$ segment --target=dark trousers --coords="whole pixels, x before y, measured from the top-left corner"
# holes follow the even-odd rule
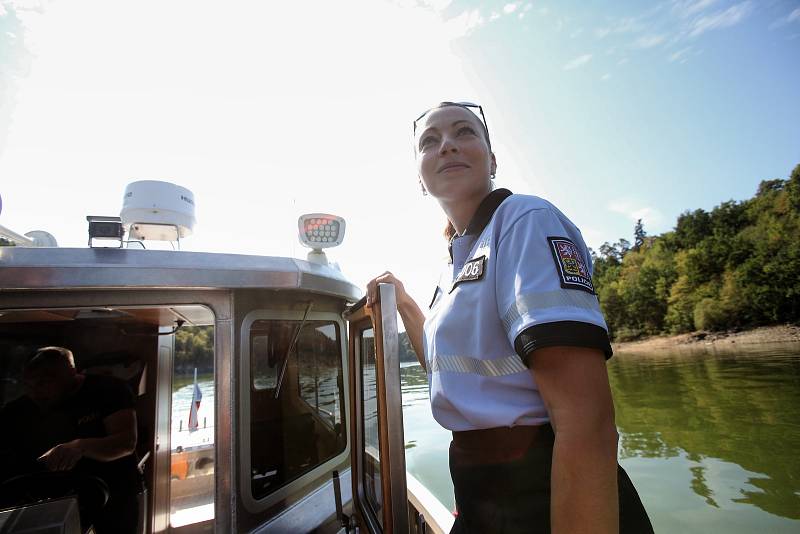
[[[550,534],[550,476],[554,438],[550,424],[537,427],[517,427],[454,434],[454,439],[450,447],[450,470],[453,481],[458,515],[450,534],[519,533]],[[620,534],[653,534],[653,529],[639,496],[626,472],[618,465]]]

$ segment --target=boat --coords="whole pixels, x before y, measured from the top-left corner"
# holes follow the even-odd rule
[[[89,217],[89,247],[63,248],[35,233],[42,247],[11,231],[19,246],[0,247],[0,395],[3,404],[21,394],[20,375],[24,359],[42,345],[58,345],[72,349],[79,372],[112,374],[126,380],[135,394],[138,431],[137,453],[145,485],[138,528],[140,533],[199,532],[441,533],[451,528],[454,516],[406,470],[399,365],[398,329],[394,286],[380,285],[380,303],[367,309],[361,290],[325,259],[324,248],[340,244],[346,221],[329,214],[302,215],[297,223],[302,243],[312,248],[306,259],[144,248],[155,240],[178,242],[192,231],[194,199],[190,191],[166,182],[134,182],[127,187],[121,217]],[[55,499],[35,498],[0,511],[0,523],[26,516],[32,532],[54,518],[59,532],[81,531],[74,517],[80,494]],[[173,393],[179,379],[192,391],[198,386],[188,380],[186,338],[204,336],[209,345],[200,418],[190,430],[187,425],[186,398]]]

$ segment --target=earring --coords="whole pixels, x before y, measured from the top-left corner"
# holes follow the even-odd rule
[[[424,185],[420,179],[419,183],[422,193],[423,196],[427,196],[428,194],[426,189]]]

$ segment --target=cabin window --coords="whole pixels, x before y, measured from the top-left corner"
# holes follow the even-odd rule
[[[170,436],[171,448],[170,525],[176,527],[212,519],[214,515],[214,335],[213,326],[183,327],[175,333],[171,405],[171,431]]]
[[[0,315],[0,420],[4,420],[3,406],[27,394],[23,379],[25,366],[40,347],[55,345],[72,351],[76,370],[88,380],[93,375],[115,378],[128,386],[136,416],[137,441],[132,466],[127,458],[120,459],[135,473],[137,466],[143,477],[147,494],[141,493],[147,514],[139,528],[143,531],[160,531],[213,519],[214,511],[214,316],[210,309],[197,305],[134,307],[111,307],[104,306],[18,310],[4,310]],[[64,419],[56,425],[52,416],[48,419],[37,418],[33,421],[48,431],[44,434],[0,423],[0,481],[25,472],[30,464],[26,459],[37,448],[28,446],[25,439],[42,435],[49,443],[74,439],[75,426]],[[190,428],[189,420],[194,392],[194,368],[202,400]],[[93,411],[80,419],[87,424],[96,419]],[[115,395],[115,405],[125,405],[124,395]],[[31,501],[41,499],[34,493],[30,494]],[[101,409],[102,404],[92,403],[92,408]],[[80,471],[92,465],[75,466]],[[13,435],[15,440],[1,439]],[[50,432],[54,427],[60,434]]]
[[[363,475],[363,486],[367,503],[381,527],[383,520],[382,508],[383,504],[382,485],[380,465],[380,447],[379,442],[380,430],[378,408],[377,374],[374,329],[369,328],[361,331],[360,342],[360,349],[362,369],[362,382],[363,422],[362,420],[364,450],[362,455],[363,463],[361,471]]]
[[[318,320],[302,322],[295,320],[254,320],[249,331],[250,360],[250,424],[251,490],[254,498],[261,499],[344,451],[346,446],[346,435],[343,423],[343,376],[340,327],[336,322]]]

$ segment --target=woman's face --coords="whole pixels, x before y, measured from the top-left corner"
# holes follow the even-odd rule
[[[417,123],[415,144],[418,172],[424,186],[431,195],[439,200],[455,201],[485,195],[489,190],[490,175],[493,174],[496,166],[494,154],[490,151],[480,120],[469,110],[456,106],[448,106],[431,111]]]

